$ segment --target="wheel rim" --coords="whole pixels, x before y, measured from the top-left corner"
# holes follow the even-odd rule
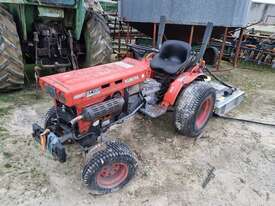
[[[118,186],[123,182],[124,182],[128,175],[128,165],[124,163],[114,163],[112,164],[106,165],[102,167],[102,168],[98,173],[96,177],[97,184],[101,187],[110,189]]]
[[[201,105],[196,119],[196,125],[197,129],[201,129],[206,123],[207,122],[210,115],[211,114],[214,103],[212,96],[210,96],[206,98]]]

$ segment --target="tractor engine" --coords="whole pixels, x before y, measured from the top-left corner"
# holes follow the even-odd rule
[[[145,62],[138,61],[133,59],[126,59],[122,61],[94,67],[40,78],[40,86],[56,101],[53,114],[54,118],[49,118],[49,122],[47,122],[46,127],[62,138],[64,142],[71,139],[80,143],[82,146],[87,147],[94,144],[100,134],[108,129],[112,125],[116,123],[121,122],[125,119],[133,115],[141,109],[160,102],[159,93],[161,89],[161,84],[155,80],[151,78],[151,71],[149,65]],[[51,119],[58,119],[54,122],[51,122]]]
[[[154,79],[148,78],[142,83],[129,87],[124,90],[124,97],[119,93],[117,93],[111,98],[104,101],[88,107],[83,109],[80,115],[77,116],[69,122],[72,127],[81,121],[84,121],[93,123],[90,129],[94,131],[99,124],[101,129],[104,131],[108,128],[114,123],[132,115],[136,113],[141,107],[145,108],[151,105],[155,105],[159,102],[158,93],[161,89],[161,84]]]
[[[28,41],[30,42],[22,49],[25,49],[27,54],[28,51],[34,51],[33,60],[36,64],[43,68],[51,69],[55,69],[58,71],[66,71],[66,68],[71,68],[75,69],[78,68],[78,63],[77,58],[78,60],[79,55],[84,54],[84,51],[81,52],[80,49],[81,49],[77,42],[73,38],[72,31],[66,30],[62,22],[56,21],[45,22],[39,22],[34,25],[34,29],[32,41]]]

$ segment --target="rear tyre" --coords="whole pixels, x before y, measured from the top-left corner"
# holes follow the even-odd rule
[[[6,92],[23,88],[24,84],[24,68],[21,47],[19,37],[17,32],[16,25],[11,14],[2,7],[4,6],[0,6],[0,92]]]
[[[179,133],[185,136],[192,137],[196,137],[200,135],[207,124],[209,120],[213,113],[216,97],[215,89],[211,87],[208,83],[204,82],[195,82],[185,89],[180,95],[177,101],[176,105],[176,109],[174,115],[174,122],[175,126]]]
[[[82,178],[84,183],[90,190],[92,194],[105,194],[117,191],[126,185],[134,176],[136,172],[137,166],[137,162],[134,157],[128,146],[120,142],[116,141],[110,141],[96,145],[87,155],[86,162],[82,174]]]
[[[84,31],[84,35],[86,51],[86,56],[85,61],[83,66],[85,67],[97,65],[105,63],[109,63],[111,61],[112,49],[112,41],[109,28],[104,18],[99,14],[95,12],[90,12],[86,23],[86,27]]]

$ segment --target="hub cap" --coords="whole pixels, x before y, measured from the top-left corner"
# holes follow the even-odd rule
[[[196,125],[197,129],[201,129],[206,123],[212,111],[212,110],[214,103],[212,96],[210,96],[206,98],[201,105],[196,119]]]
[[[107,165],[106,165],[102,167],[102,168],[98,173],[96,177],[97,184],[101,187],[110,189],[118,186],[127,178],[128,174],[128,165],[124,163],[115,163]]]

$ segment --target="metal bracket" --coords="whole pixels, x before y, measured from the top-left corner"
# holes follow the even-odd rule
[[[195,64],[196,63],[200,62],[200,61],[203,57],[205,53],[207,47],[212,34],[213,28],[213,23],[209,22],[208,22],[206,27],[206,31],[205,29],[202,45],[200,51],[197,57],[196,58]]]
[[[160,19],[160,21],[158,33],[157,45],[157,49],[161,49],[160,48],[162,44],[164,34],[165,30],[166,22],[166,16],[161,16]]]

